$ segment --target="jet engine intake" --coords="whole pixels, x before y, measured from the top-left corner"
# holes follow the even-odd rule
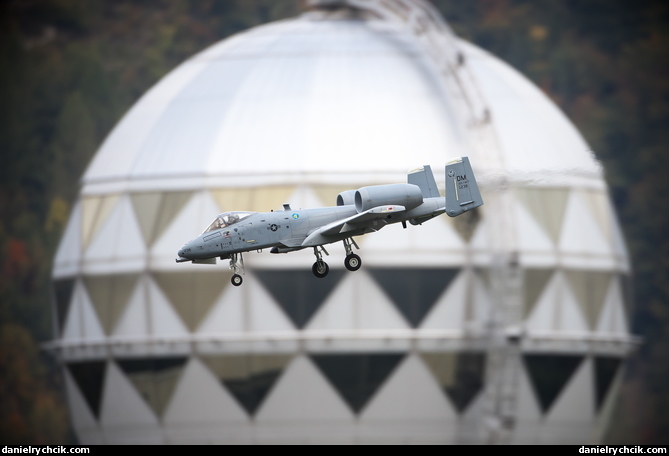
[[[421,189],[417,186],[412,184],[392,184],[388,185],[383,185],[364,187],[355,191],[354,202],[357,212],[360,213],[378,206],[391,205],[395,205],[404,206],[407,211],[419,206],[423,203],[423,197]]]
[[[337,206],[354,205],[354,200],[356,191],[354,190],[347,190],[349,191],[345,191],[338,194],[336,201]]]

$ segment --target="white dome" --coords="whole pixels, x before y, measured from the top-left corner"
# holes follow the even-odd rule
[[[216,44],[185,62],[156,85],[138,102],[108,138],[86,173],[84,181],[88,186],[102,180],[117,179],[251,176],[255,185],[258,176],[270,176],[271,180],[294,179],[296,174],[392,172],[401,175],[416,166],[416,158],[442,164],[446,157],[461,155],[463,151],[453,112],[447,100],[439,95],[439,83],[421,53],[407,36],[383,23],[372,24],[361,20],[312,20],[300,18],[258,27]]]
[[[255,28],[217,43],[179,66],[143,96],[109,135],[85,173],[82,190],[53,263],[58,333],[53,345],[61,357],[74,427],[81,442],[216,442],[221,443],[372,442],[397,443],[478,442],[483,414],[491,408],[484,393],[491,309],[499,302],[500,255],[513,255],[519,266],[517,308],[523,336],[515,379],[516,442],[581,442],[595,437],[610,411],[612,392],[620,377],[620,361],[631,347],[623,292],[629,260],[599,167],[580,134],[550,100],[520,74],[490,54],[464,41],[455,42],[490,114],[496,144],[492,153],[475,146],[457,103],[412,34],[383,20],[314,13]],[[469,154],[487,203],[469,219],[438,217],[418,227],[391,226],[358,240],[364,265],[356,274],[343,270],[341,245],[330,246],[331,275],[318,282],[311,275],[312,253],[245,255],[248,277],[241,288],[230,287],[226,265],[175,264],[176,250],[224,210],[270,211],[286,203],[305,208],[334,204],[336,193],[364,185],[404,181],[408,170],[429,163],[439,179],[448,158]],[[540,373],[548,369],[562,373],[548,380]]]
[[[173,189],[176,179],[199,186],[206,177],[208,183],[250,178],[252,185],[318,175],[320,180],[341,180],[340,174],[392,173],[401,178],[407,170],[423,164],[442,165],[447,159],[468,153],[452,104],[443,95],[440,81],[416,43],[401,30],[386,23],[357,20],[323,20],[309,16],[260,26],[218,43],[185,62],[154,86],[128,113],[106,140],[84,176],[84,193],[94,191],[96,183],[121,181],[138,190],[153,186]],[[523,76],[487,52],[461,41],[462,49],[478,81],[494,119],[503,153],[504,170],[516,175],[568,173],[601,177],[600,168],[581,136],[554,104]],[[474,160],[475,166],[488,171],[487,163]],[[151,178],[151,183],[136,181]]]

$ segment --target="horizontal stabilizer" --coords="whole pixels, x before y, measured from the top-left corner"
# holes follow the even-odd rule
[[[446,181],[445,185],[446,199],[446,212],[450,217],[454,217],[484,204],[471,166],[468,157],[461,157],[446,164]]]

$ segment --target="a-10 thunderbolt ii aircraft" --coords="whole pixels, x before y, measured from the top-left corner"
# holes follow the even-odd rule
[[[230,260],[230,267],[234,273],[231,279],[233,286],[242,285],[244,269],[242,253],[270,248],[271,253],[286,253],[312,247],[316,258],[311,271],[318,279],[328,275],[329,267],[322,257],[322,253],[329,255],[323,246],[342,240],[346,252],[345,267],[352,272],[361,268],[361,258],[352,252],[352,246],[359,248],[352,237],[378,231],[388,224],[401,223],[405,229],[407,221],[416,226],[443,213],[454,217],[483,204],[479,189],[467,156],[450,161],[446,165],[445,198],[440,196],[431,168],[427,165],[408,173],[408,183],[370,186],[343,192],[337,196],[337,206],[293,211],[289,204],[284,204],[283,210],[262,213],[238,211],[221,213],[203,233],[183,246],[178,252],[177,262],[209,263],[214,265],[217,258]]]

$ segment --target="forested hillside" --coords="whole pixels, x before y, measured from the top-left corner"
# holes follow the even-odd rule
[[[297,0],[242,0],[144,1],[134,0],[7,0],[0,3],[0,313],[0,440],[4,443],[61,443],[71,441],[62,386],[52,359],[40,351],[39,343],[51,338],[50,285],[51,262],[78,189],[78,180],[99,145],[127,109],[152,85],[183,60],[216,41],[257,24],[299,14],[303,3]],[[618,418],[608,438],[613,443],[668,443],[669,435],[669,337],[669,93],[669,3],[657,1],[605,0],[478,0],[474,1],[432,0],[458,34],[506,60],[540,86],[572,119],[603,163],[633,259],[635,312],[634,330],[646,340],[631,365],[618,408]]]

